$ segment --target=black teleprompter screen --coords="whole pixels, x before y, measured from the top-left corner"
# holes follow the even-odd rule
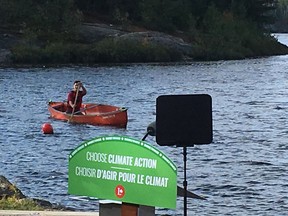
[[[210,144],[213,138],[212,131],[212,99],[210,95],[206,94],[192,94],[190,95],[165,95],[159,96],[156,100],[156,141],[159,145],[164,146],[178,145],[179,146],[192,146],[195,144]]]

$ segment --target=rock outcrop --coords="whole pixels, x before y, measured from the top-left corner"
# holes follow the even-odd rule
[[[45,209],[50,210],[68,210],[73,211],[73,209],[67,208],[60,205],[56,205],[44,200],[33,198],[29,198],[22,193],[21,190],[11,183],[5,176],[1,175],[0,176],[0,199],[5,199],[13,197],[14,198],[19,200],[22,199],[27,199],[32,200],[39,206]]]
[[[158,45],[162,45],[175,50],[183,54],[184,57],[191,54],[193,49],[192,44],[186,43],[180,38],[159,32],[142,30],[143,31],[133,31],[123,30],[121,26],[115,26],[111,24],[87,23],[83,23],[79,29],[79,42],[87,44],[91,44],[102,40],[106,38],[112,38],[116,40],[130,40],[135,41],[141,43],[149,43]],[[22,42],[21,34],[16,35],[9,33],[8,35],[3,29],[0,33],[0,64],[8,64],[11,60],[11,51],[12,47]]]
[[[193,50],[193,46],[191,44],[187,43],[181,38],[172,36],[164,33],[153,31],[148,31],[144,30],[140,31],[125,31],[121,29],[122,28],[117,26],[111,25],[102,24],[88,23],[84,23],[80,28],[79,34],[81,42],[88,43],[93,43],[101,40],[105,38],[113,38],[116,40],[128,40],[137,42],[142,43],[149,43],[157,45],[161,45],[166,47],[171,48],[181,53],[185,56],[191,54]]]
[[[2,176],[0,176],[0,199],[14,197],[17,199],[22,199],[27,197],[14,185],[9,182],[6,177]]]

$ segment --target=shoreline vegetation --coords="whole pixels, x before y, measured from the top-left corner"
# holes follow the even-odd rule
[[[280,42],[271,34],[253,35],[241,40],[245,41],[246,47],[239,43],[239,39],[232,39],[236,42],[231,42],[222,38],[221,41],[215,35],[207,35],[205,40],[201,45],[186,41],[181,37],[153,31],[144,31],[130,32],[118,30],[119,27],[110,26],[106,28],[101,23],[101,27],[95,27],[95,24],[86,25],[85,28],[81,28],[78,36],[79,41],[54,41],[47,43],[27,41],[22,35],[16,37],[12,34],[5,35],[4,41],[13,38],[10,47],[1,49],[1,42],[0,45],[0,65],[4,66],[51,65],[86,65],[109,64],[146,63],[164,63],[200,61],[239,60],[243,59],[288,54],[288,47]],[[93,38],[88,40],[87,30],[92,34],[96,39],[100,33],[102,38],[99,41]],[[105,33],[101,31],[105,28]],[[117,33],[114,32],[116,28]]]
[[[270,1],[259,1],[247,4],[248,0],[234,1],[224,5],[218,1],[211,0],[209,4],[198,2],[196,8],[192,0],[182,1],[182,5],[168,5],[177,3],[168,1],[166,5],[161,5],[161,1],[155,0],[143,5],[141,1],[135,0],[129,7],[120,3],[111,6],[105,1],[100,0],[99,5],[75,0],[68,1],[60,0],[56,3],[45,2],[36,4],[23,4],[15,0],[5,0],[6,4],[0,5],[0,10],[5,18],[0,21],[0,66],[33,65],[86,65],[136,63],[158,63],[225,60],[236,60],[288,54],[288,47],[278,42],[276,38],[270,33],[273,19],[272,12],[276,6],[271,7]],[[163,10],[163,14],[157,12],[161,6]],[[136,10],[139,14],[134,13],[131,9]],[[176,6],[172,11],[169,7]],[[188,6],[192,10],[186,10]],[[200,11],[196,10],[198,5]]]

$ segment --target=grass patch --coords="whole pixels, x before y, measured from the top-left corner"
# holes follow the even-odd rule
[[[2,198],[0,201],[0,209],[5,210],[16,210],[14,209],[21,210],[28,210],[33,211],[44,210],[43,208],[37,205],[37,203],[32,200],[28,199],[18,199],[14,197],[11,197],[7,198]]]
[[[114,40],[109,38],[93,44],[74,44],[62,42],[49,43],[42,47],[33,46],[26,44],[15,47],[12,51],[12,58],[13,63],[28,64],[68,64],[70,63],[77,64],[114,63],[124,63],[139,62],[143,63],[148,62],[164,62],[179,61],[182,59],[182,55],[176,51],[163,46],[148,43],[148,44],[139,43],[127,40],[123,41]]]

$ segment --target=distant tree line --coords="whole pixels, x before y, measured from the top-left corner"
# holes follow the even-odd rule
[[[77,12],[77,8],[74,7],[74,0],[27,0],[23,1],[15,0],[0,0],[0,13],[1,15],[0,24],[2,27],[6,27],[11,30],[15,29],[20,30],[30,37],[38,37],[42,39],[53,40],[57,39],[61,35],[71,37],[71,33],[73,33],[76,29],[75,27],[79,24],[80,18],[80,13]]]
[[[20,25],[23,29],[38,35],[48,34],[50,36],[54,33],[70,34],[81,20],[81,16],[98,15],[109,17],[111,21],[120,24],[136,24],[160,31],[173,32],[178,30],[185,31],[193,31],[197,29],[207,28],[205,20],[214,15],[216,19],[228,19],[239,20],[252,23],[261,28],[266,26],[274,22],[276,9],[279,1],[279,7],[277,11],[277,15],[286,16],[287,10],[287,1],[283,0],[186,0],[89,0],[27,0],[23,1],[15,0],[0,0],[0,12],[1,16],[0,23],[2,25],[9,24]]]
[[[75,0],[76,7],[86,14],[98,14],[107,15],[113,18],[114,21],[122,23],[125,22],[131,22],[140,24],[150,28],[165,31],[172,31],[179,30],[188,31],[195,28],[201,28],[205,19],[211,12],[211,7],[224,17],[233,17],[233,19],[239,19],[254,23],[261,27],[265,26],[274,21],[273,12],[277,6],[277,0],[96,0],[98,1],[90,0],[85,1],[79,0]]]
[[[276,40],[270,36],[269,29],[274,22],[280,18],[287,23],[287,0],[84,0],[27,0],[23,1],[15,0],[0,0],[0,27],[23,32],[25,36],[31,43],[29,49],[25,47],[18,48],[14,53],[27,60],[27,56],[23,56],[31,53],[31,48],[35,55],[30,59],[45,55],[47,59],[51,59],[57,50],[59,60],[59,49],[63,58],[68,62],[76,59],[80,62],[87,61],[105,61],[102,54],[108,46],[111,50],[118,50],[113,46],[127,47],[115,43],[112,47],[110,42],[103,42],[99,45],[94,45],[93,51],[94,58],[84,56],[88,48],[80,45],[74,46],[77,39],[78,27],[80,23],[90,19],[106,20],[114,24],[119,24],[124,28],[128,26],[139,26],[151,30],[160,31],[180,36],[195,46],[195,52],[193,58],[206,60],[223,59],[235,59],[265,55],[277,52],[280,48],[275,46]],[[132,44],[136,49],[147,50],[156,50],[154,46],[147,49]],[[129,61],[129,57],[135,56],[135,54],[126,54],[127,58],[122,61]],[[121,59],[123,52],[115,55],[117,60]],[[113,60],[109,52],[106,59]],[[82,50],[79,54],[72,53],[71,49],[75,52]],[[40,55],[39,47],[43,48]]]

